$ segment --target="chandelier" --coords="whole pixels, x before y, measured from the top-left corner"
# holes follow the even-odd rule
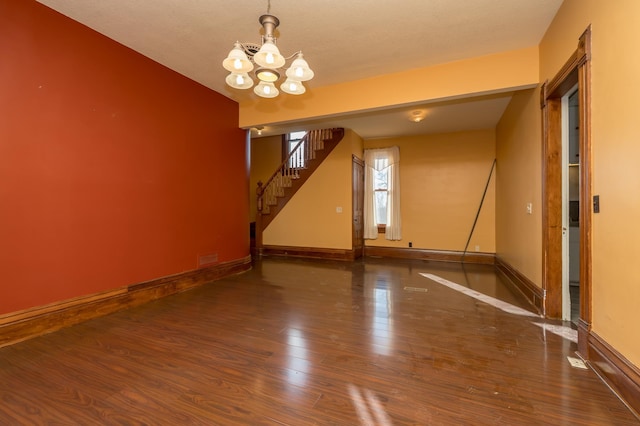
[[[312,79],[314,75],[300,50],[289,57],[283,57],[276,45],[276,38],[273,33],[280,23],[277,17],[270,14],[270,0],[268,1],[267,14],[260,16],[259,21],[265,31],[260,45],[236,41],[233,48],[223,62],[223,67],[230,72],[225,81],[230,86],[237,89],[248,89],[254,86],[254,81],[248,74],[253,71],[258,83],[253,90],[258,96],[266,98],[273,98],[279,95],[279,91],[275,84],[281,78],[282,70],[288,61],[294,58],[289,67],[284,73],[286,77],[280,85],[280,89],[286,93],[294,95],[304,94],[306,90],[302,82]]]

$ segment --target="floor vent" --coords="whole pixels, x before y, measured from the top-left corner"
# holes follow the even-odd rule
[[[426,288],[414,287],[410,287],[406,286],[404,288],[405,291],[418,292],[426,292],[429,290]]]

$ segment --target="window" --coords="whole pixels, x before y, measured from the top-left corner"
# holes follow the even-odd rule
[[[365,150],[365,190],[364,235],[366,239],[376,239],[380,228],[384,228],[385,238],[389,240],[401,240],[400,201],[399,172],[399,147],[390,148]]]
[[[284,147],[285,147],[283,154],[287,157],[294,151],[307,132],[305,131],[300,131],[296,132],[291,132],[286,135]],[[302,142],[302,144],[296,152],[290,157],[289,162],[289,168],[301,168],[305,167],[305,156],[304,154],[306,147],[304,146],[305,142]]]
[[[389,195],[388,186],[389,171],[388,164],[388,158],[376,158],[373,173],[373,180],[374,202],[375,209],[374,214],[375,222],[378,226],[387,224],[387,217],[388,199]]]

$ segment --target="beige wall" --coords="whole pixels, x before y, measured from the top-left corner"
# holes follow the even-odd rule
[[[340,249],[352,249],[352,154],[362,158],[362,139],[352,131],[346,130],[344,138],[265,230],[263,234],[263,244],[270,245]]]
[[[496,191],[496,254],[540,287],[542,287],[542,273],[541,156],[541,134],[539,98],[539,89],[517,92],[512,99],[496,129],[497,176]],[[527,213],[527,203],[532,203],[532,214]]]
[[[250,189],[249,193],[250,201],[250,221],[255,221],[257,208],[257,200],[256,191],[258,181],[266,182],[282,162],[282,135],[251,139],[250,160]]]
[[[495,134],[493,129],[453,133],[370,140],[365,141],[365,148],[379,148],[397,145],[400,150],[400,172],[402,223],[402,241],[387,241],[381,233],[377,240],[366,240],[368,246],[407,247],[411,241],[414,248],[461,251],[465,248],[490,172],[495,155]],[[495,172],[492,177],[475,231],[470,242],[468,251],[495,252]]]

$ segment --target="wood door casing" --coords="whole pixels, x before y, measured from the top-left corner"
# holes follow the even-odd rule
[[[364,190],[364,162],[353,154],[352,159],[352,221],[352,249],[354,253],[354,258],[358,258],[362,257],[364,249],[363,222]]]
[[[561,115],[561,98],[569,92],[577,83],[579,99],[579,117],[580,199],[579,203],[580,243],[580,318],[578,322],[578,351],[586,357],[588,350],[588,335],[591,329],[592,277],[591,263],[592,257],[592,239],[591,234],[592,224],[592,157],[590,123],[591,110],[590,91],[591,26],[581,36],[576,50],[552,81],[544,83],[541,90],[541,103],[543,122],[543,241],[543,288],[545,292],[544,310],[545,316],[560,319],[562,312],[562,193],[560,152],[562,148]]]

